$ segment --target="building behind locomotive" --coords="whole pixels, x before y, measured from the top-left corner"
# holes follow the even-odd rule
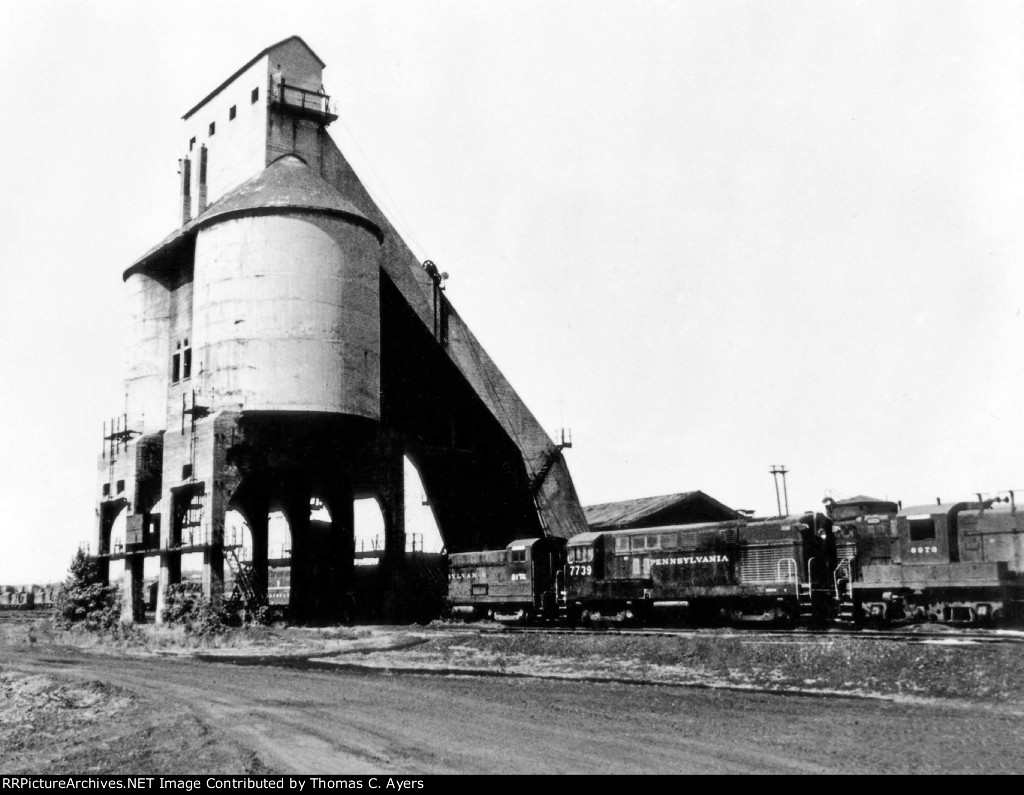
[[[704,524],[583,533],[570,539],[567,546],[564,603],[570,622],[583,621],[597,616],[649,621],[656,612],[704,622],[726,618],[745,620],[779,620],[792,624],[802,617],[824,617],[829,606],[830,577],[835,557],[830,520],[821,515],[810,515],[753,521],[735,520]]]
[[[503,549],[455,553],[448,555],[448,602],[453,615],[469,618],[491,617],[496,619],[528,621],[539,618],[551,620],[558,617],[557,582],[561,575],[565,558],[565,539],[547,537],[514,540]]]
[[[899,511],[889,523],[889,561],[880,557],[862,562],[852,584],[855,617],[886,622],[908,619],[955,623],[981,623],[1021,620],[1024,603],[1024,527],[1014,504],[1007,506],[995,505],[993,500],[910,507]]]

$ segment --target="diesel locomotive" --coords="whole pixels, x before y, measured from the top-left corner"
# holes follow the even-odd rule
[[[788,626],[834,624],[857,626],[917,621],[983,625],[1024,623],[1024,520],[1011,493],[1005,498],[910,507],[874,500],[841,508],[829,505],[828,515],[812,512],[773,519],[736,519],[711,523],[586,532],[566,540],[546,538],[520,539],[499,550],[460,553],[449,556],[449,603],[453,612],[464,616],[553,621],[584,625],[598,618],[654,624],[676,622],[765,621]]]
[[[908,507],[893,506],[891,511],[836,520],[834,528],[838,557],[835,588],[838,616],[845,622],[860,624],[867,622],[888,623],[913,620],[965,624],[1020,623],[1024,618],[1024,522],[1016,507],[1012,491],[1006,497],[964,502]]]
[[[824,621],[829,617],[836,560],[831,520],[822,514],[810,514],[763,520],[731,520],[722,522],[581,533],[568,540],[538,539],[514,541],[503,550],[454,554],[449,557],[449,600],[453,613],[467,615],[514,616],[519,619],[563,619],[571,624],[586,624],[598,617],[646,623],[674,617],[705,622],[723,619],[772,621],[790,625]]]

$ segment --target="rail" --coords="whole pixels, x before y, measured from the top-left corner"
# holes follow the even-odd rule
[[[336,118],[334,106],[329,95],[320,92],[286,84],[282,82],[272,86],[272,103],[279,107],[298,110],[315,115]]]

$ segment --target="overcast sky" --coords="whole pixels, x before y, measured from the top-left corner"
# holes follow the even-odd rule
[[[1024,303],[1024,9],[1016,2],[607,2],[146,2],[15,2],[4,3],[0,58],[6,80],[0,173],[0,374],[0,584],[62,579],[77,543],[95,536],[96,465],[104,419],[122,411],[123,269],[174,228],[183,113],[262,48],[299,34],[326,63],[325,82],[341,117],[329,131],[417,254],[449,272],[448,296],[549,434],[572,428],[568,463],[583,504],[699,489],[734,507],[776,513],[771,464],[784,464],[791,510],[819,509],[824,496],[866,494],[915,504],[1023,487]]]

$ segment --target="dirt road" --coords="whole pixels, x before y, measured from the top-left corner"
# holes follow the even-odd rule
[[[434,773],[857,773],[1024,772],[1024,714],[992,704],[912,704],[873,700],[693,688],[507,677],[404,674],[347,669],[317,670],[158,658],[113,658],[60,647],[0,647],[0,671],[14,680],[63,682],[63,700],[86,687],[123,698],[116,712],[78,725],[49,719],[41,707],[21,715],[21,732],[4,734],[0,772],[429,774]]]

